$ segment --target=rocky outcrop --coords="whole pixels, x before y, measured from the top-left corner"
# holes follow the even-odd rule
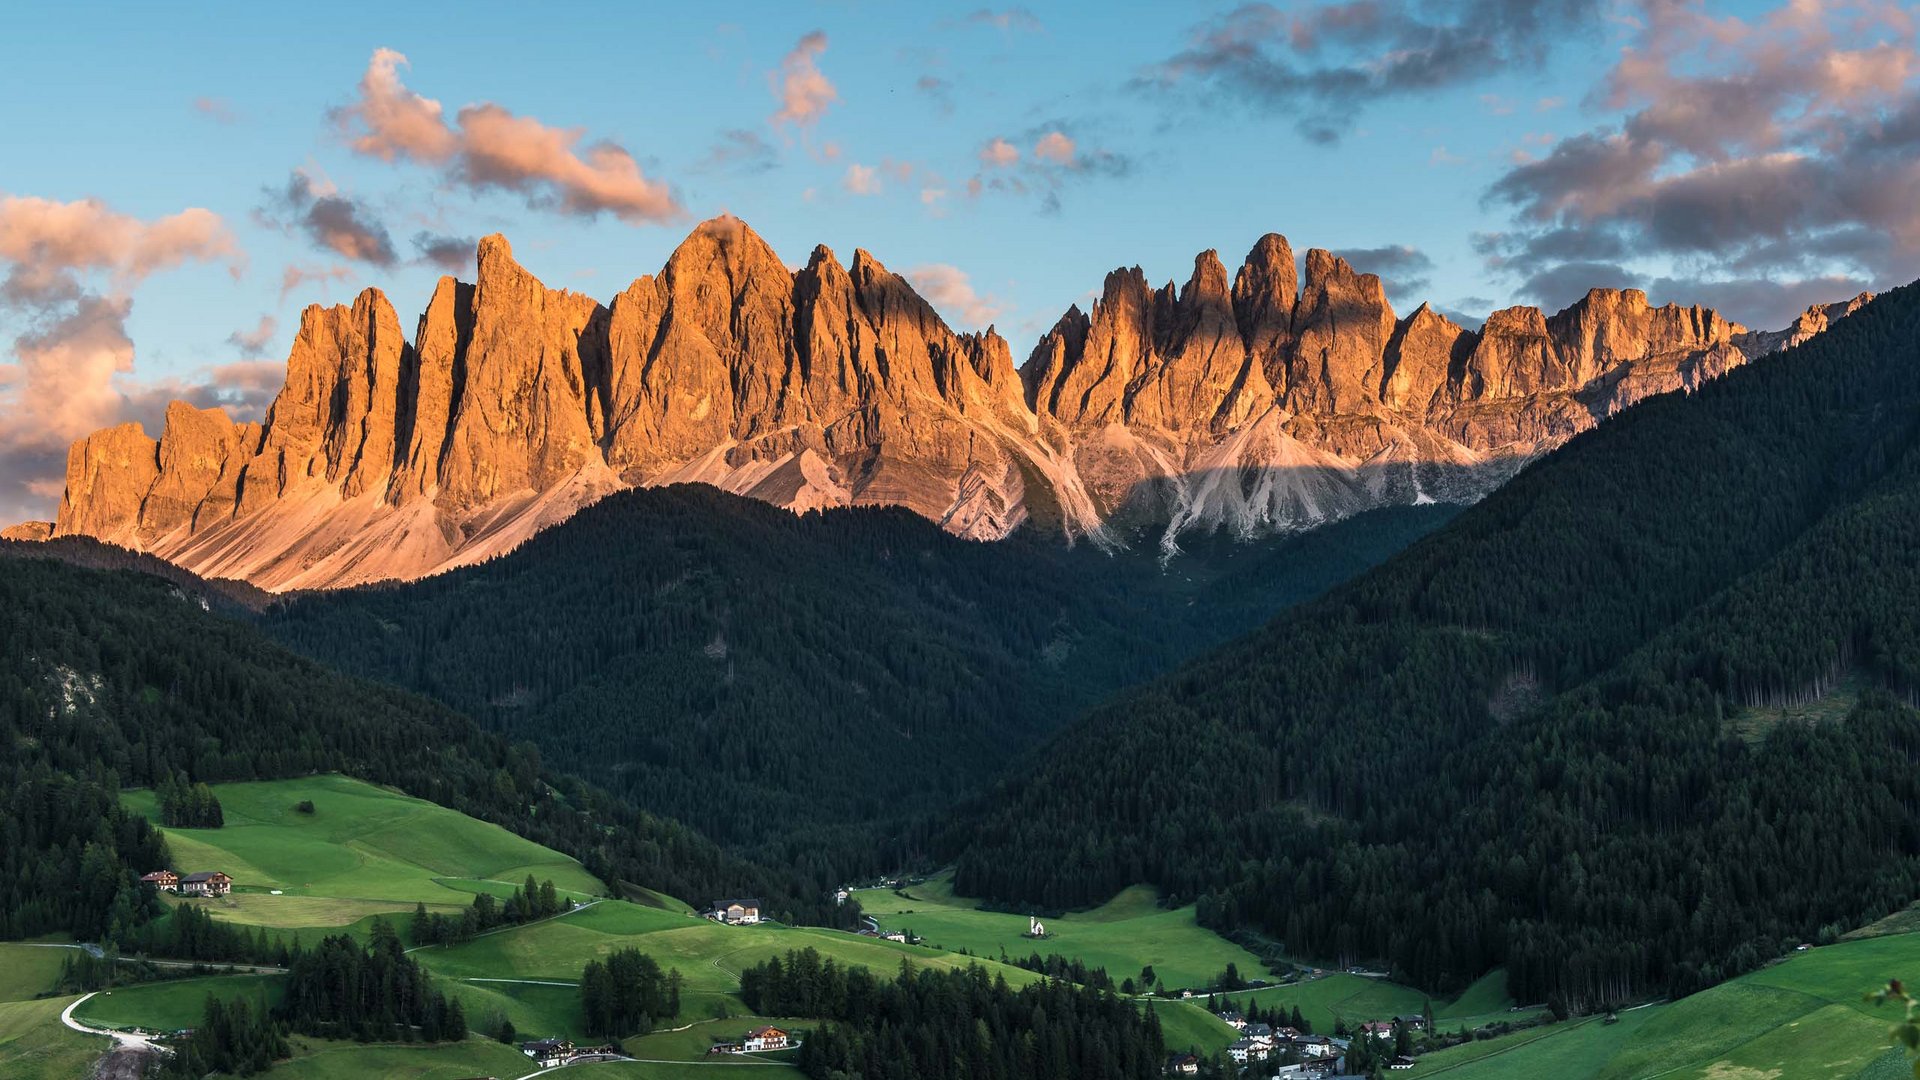
[[[1172,550],[1186,530],[1228,528],[1239,534],[1302,528],[1383,504],[1476,499],[1533,457],[1647,394],[1692,387],[1767,349],[1801,341],[1862,302],[1818,308],[1778,335],[1754,335],[1703,308],[1651,307],[1638,291],[1597,290],[1558,315],[1511,307],[1470,332],[1426,305],[1397,320],[1377,278],[1320,249],[1307,252],[1303,282],[1285,237],[1262,236],[1232,275],[1213,250],[1199,254],[1184,285],[1153,287],[1138,267],[1113,271],[1089,312],[1070,307],[1016,371],[1008,343],[995,332],[955,333],[905,280],[864,250],[845,263],[821,246],[794,272],[745,224],[727,216],[697,226],[658,274],[638,279],[607,303],[540,283],[498,235],[480,241],[473,285],[441,278],[409,342],[390,302],[371,288],[347,305],[303,311],[282,390],[259,425],[174,402],[157,441],[130,423],[75,442],[57,521],[10,536],[87,535],[152,552],[205,576],[243,578],[274,591],[414,577],[495,555],[619,487],[699,481],[797,510],[856,504],[903,505],[966,537],[999,538],[1025,523],[1109,546],[1147,538]]]
[[[48,539],[53,535],[54,522],[36,520],[23,522],[0,530],[0,540],[36,542]]]

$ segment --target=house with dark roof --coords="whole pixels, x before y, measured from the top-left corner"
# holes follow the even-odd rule
[[[232,879],[221,871],[191,873],[179,878],[177,890],[181,895],[192,896],[215,897],[228,895],[232,887]]]
[[[703,916],[714,921],[732,925],[753,925],[762,921],[760,900],[756,899],[744,898],[731,900],[716,900],[708,910],[702,912]]]

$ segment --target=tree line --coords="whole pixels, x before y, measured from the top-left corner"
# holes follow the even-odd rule
[[[806,1035],[799,1052],[797,1066],[813,1080],[858,1076],[873,1080],[1108,1080],[1160,1078],[1166,1049],[1157,1014],[1112,994],[1046,978],[1017,990],[975,963],[964,970],[918,969],[904,959],[895,979],[880,980],[863,967],[841,965],[809,948],[752,966],[741,973],[742,996],[758,1014],[814,1017],[828,1021]]]
[[[1146,881],[1220,931],[1255,927],[1298,957],[1384,966],[1411,984],[1450,992],[1503,965],[1516,996],[1576,1010],[1697,989],[1907,904],[1920,890],[1920,714],[1920,450],[1920,289],[1897,289],[1798,349],[1748,365],[1691,393],[1650,399],[1573,441],[1387,564],[1193,665],[1091,713],[948,835],[959,892],[1054,909],[1089,906]],[[1809,700],[1828,704],[1817,718],[1792,711]]]
[[[774,870],[723,851],[700,834],[544,764],[538,749],[488,733],[450,709],[402,691],[337,674],[272,642],[252,625],[203,609],[176,586],[134,572],[85,569],[21,554],[32,545],[0,545],[0,738],[12,750],[0,764],[0,937],[66,932],[89,941],[131,942],[134,930],[164,911],[137,876],[173,862],[152,823],[121,806],[121,786],[185,787],[191,805],[195,785],[338,772],[396,788],[495,824],[575,857],[614,891],[633,881],[679,896],[757,894],[783,918],[832,925],[856,917],[802,873]]]
[[[511,894],[503,900],[485,892],[478,893],[468,907],[455,916],[428,912],[423,901],[418,903],[409,926],[409,936],[415,945],[462,943],[490,930],[549,918],[570,909],[571,903],[560,899],[551,879],[537,884],[530,873],[523,885],[516,886]]]

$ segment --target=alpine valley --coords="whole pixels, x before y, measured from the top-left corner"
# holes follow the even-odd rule
[[[384,295],[305,313],[280,394],[259,426],[175,402],[157,442],[129,424],[77,442],[57,522],[0,540],[12,746],[4,933],[99,943],[128,955],[32,966],[17,995],[62,994],[81,1030],[215,1026],[155,1059],[125,1048],[105,1060],[238,1071],[283,1057],[308,1070],[497,1069],[484,1046],[378,1050],[380,1024],[589,1040],[646,1075],[680,1075],[748,1023],[823,1026],[786,1066],[816,1077],[864,1053],[871,1013],[831,987],[928,964],[913,994],[952,994],[933,973],[973,966],[978,1011],[1068,1010],[1141,1074],[1191,1050],[1212,1074],[1249,1041],[1221,1019],[1250,1013],[1293,1032],[1281,1056],[1376,1068],[1395,1057],[1353,1033],[1391,1020],[1401,1059],[1548,1069],[1572,1046],[1586,1063],[1794,1063],[1798,1049],[1722,1050],[1693,1017],[1739,1000],[1740,977],[1805,939],[1833,955],[1782,969],[1797,994],[1920,956],[1905,907],[1920,896],[1920,845],[1906,827],[1920,737],[1905,550],[1920,410],[1914,289],[1819,307],[1772,334],[1606,289],[1553,316],[1510,308],[1469,332],[1427,307],[1396,321],[1377,280],[1316,249],[1298,289],[1285,240],[1263,237],[1232,280],[1209,251],[1181,290],[1116,270],[1090,315],[1071,309],[1017,370],[997,334],[960,335],[863,251],[845,271],[824,248],[793,274],[740,222],[699,226],[663,270],[605,306],[541,286],[490,236],[473,286],[444,278],[409,345]],[[346,1053],[312,986],[317,964],[375,964],[364,977],[433,980],[421,1012],[357,1018],[376,1048]],[[160,896],[137,875],[183,858],[227,868],[241,891],[210,903]],[[93,1058],[23,1010],[12,1065]],[[1851,1027],[1811,1006],[1753,1013],[1749,1042],[1798,1027],[1846,1039]],[[713,927],[680,901],[742,895],[771,926]],[[1678,997],[1599,1042],[1581,1018]],[[582,989],[612,978],[651,996],[618,1007]],[[180,983],[168,964],[240,967]],[[599,966],[615,947],[640,950],[619,976]],[[1872,1044],[1834,1060],[1875,1067]]]

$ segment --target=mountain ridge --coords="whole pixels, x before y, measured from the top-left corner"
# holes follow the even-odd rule
[[[642,276],[608,303],[546,286],[517,263],[504,236],[480,240],[473,285],[442,277],[409,342],[390,300],[372,288],[347,305],[304,310],[283,387],[261,424],[173,402],[158,440],[130,423],[75,442],[57,521],[9,530],[13,538],[84,535],[159,555],[204,576],[240,578],[273,592],[417,577],[496,556],[612,491],[695,481],[799,511],[843,505],[902,505],[965,538],[1000,539],[1025,525],[1110,547],[1146,541],[1174,553],[1183,534],[1224,529],[1242,538],[1311,527],[1381,505],[1476,501],[1538,455],[1649,394],[1694,387],[1762,353],[1806,338],[1864,301],[1815,308],[1788,330],[1756,334],[1706,308],[1652,307],[1638,290],[1598,290],[1550,318],[1534,308],[1504,308],[1470,332],[1426,305],[1397,319],[1378,278],[1319,248],[1307,252],[1303,279],[1284,236],[1262,236],[1232,278],[1214,250],[1201,253],[1185,286],[1152,288],[1138,266],[1112,271],[1090,312],[1071,306],[1018,369],[998,332],[955,333],[911,286],[862,248],[845,267],[822,245],[794,272],[743,222],[725,216],[698,225],[657,275]]]

